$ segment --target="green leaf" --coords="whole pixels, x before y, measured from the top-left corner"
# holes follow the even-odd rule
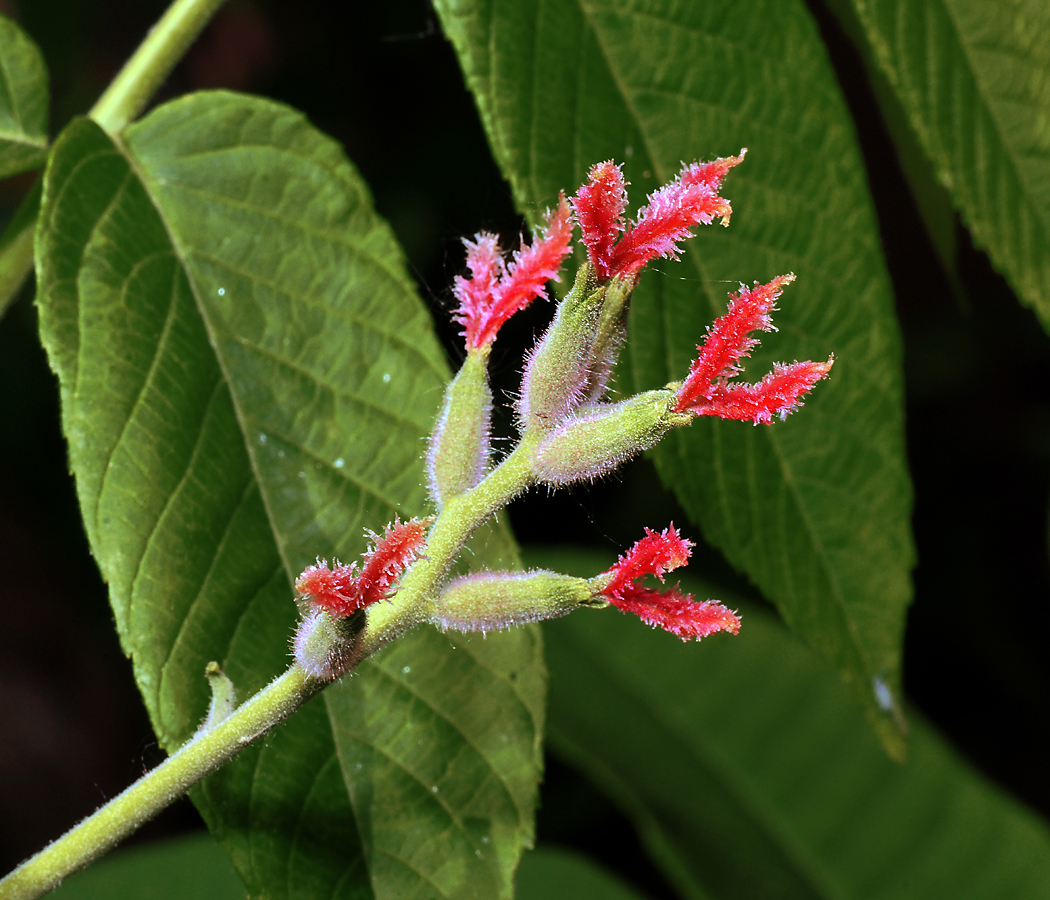
[[[632,302],[628,352],[637,390],[683,378],[707,325],[726,309],[726,292],[738,284],[793,271],[799,278],[781,300],[776,327],[748,367],[748,380],[757,380],[775,360],[836,358],[830,380],[819,385],[803,411],[771,427],[753,427],[737,422],[699,421],[669,437],[653,454],[663,479],[712,541],[774,601],[790,625],[839,666],[892,752],[903,753],[897,704],[903,617],[911,596],[910,486],[904,452],[900,340],[871,204],[851,122],[816,29],[801,0],[688,3],[585,0],[561,4],[441,0],[436,6],[456,48],[496,155],[523,209],[532,211],[551,202],[559,188],[573,190],[594,161],[624,159],[634,201],[678,172],[680,161],[728,155],[748,146],[748,160],[729,175],[725,192],[735,206],[731,228],[706,228],[686,246],[685,261],[649,267]],[[892,702],[880,704],[873,685],[888,685]]]
[[[0,237],[0,318],[5,313],[9,305],[16,300],[32,269],[33,261],[33,243],[37,217],[39,212],[42,186],[41,181],[37,179],[22,202]]]
[[[643,896],[586,856],[560,848],[541,846],[524,855],[516,877],[516,900],[643,900]]]
[[[1050,897],[1050,832],[1046,825],[963,762],[921,716],[913,713],[908,762],[899,764],[887,759],[832,669],[762,609],[693,579],[683,579],[683,587],[702,598],[714,596],[740,610],[743,620],[739,636],[714,636],[689,645],[613,610],[577,614],[544,625],[549,671],[549,727],[551,747],[610,793],[636,822],[644,843],[683,896],[749,900],[756,897],[915,900],[940,897],[968,900]],[[611,562],[563,554],[530,558],[530,562],[590,575]]]
[[[51,895],[59,900],[184,900],[243,900],[245,892],[244,886],[222,848],[208,834],[195,834],[116,853],[68,879]]]
[[[47,154],[47,124],[49,100],[47,69],[40,51],[29,37],[12,20],[0,15],[0,179],[42,166]]]
[[[1021,297],[1050,329],[1050,34],[1050,7],[1042,0],[1015,0],[1009,3],[987,3],[982,0],[852,0],[879,61],[922,144],[974,236]]]
[[[206,662],[219,660],[243,700],[285,667],[295,611],[291,581],[316,556],[352,558],[365,549],[364,529],[425,511],[420,446],[436,415],[449,372],[388,227],[374,214],[368,192],[338,146],[285,106],[245,96],[207,92],[168,103],[128,130],[118,146],[90,120],[77,120],[58,138],[47,169],[37,247],[41,329],[62,393],[63,420],[87,534],[110,590],[115,619],[155,728],[167,749],[188,739],[207,709]],[[270,897],[407,896],[470,897],[483,884],[489,897],[508,896],[516,857],[531,840],[543,706],[543,670],[538,631],[520,631],[456,647],[432,629],[419,629],[300,710],[287,724],[206,781],[194,797],[253,892]],[[493,532],[484,559],[516,555],[508,536]]]

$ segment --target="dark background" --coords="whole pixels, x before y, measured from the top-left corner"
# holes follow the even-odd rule
[[[910,698],[982,771],[1045,815],[1050,815],[1046,702],[1050,678],[1045,642],[1050,629],[1047,511],[1050,484],[1050,341],[1032,313],[1022,307],[960,225],[955,269],[948,274],[938,262],[904,183],[858,56],[826,9],[811,2],[854,115],[875,199],[905,341],[908,447],[916,494],[914,521],[919,560],[906,640],[905,685]],[[37,338],[30,288],[0,323],[0,821],[0,869],[5,871],[70,826],[161,759],[112,626],[107,598],[83,535],[59,426],[57,387]],[[451,279],[463,265],[459,238],[483,228],[512,235],[522,229],[508,187],[496,169],[452,52],[425,0],[353,4],[306,0],[230,0],[171,78],[160,99],[198,88],[224,87],[263,94],[303,109],[317,126],[341,142],[374,191],[377,208],[396,230],[422,292],[444,324]],[[43,50],[52,74],[52,131],[88,109],[161,12],[162,4],[140,0],[0,0],[0,10],[17,18]],[[521,503],[512,515],[522,541],[584,541],[620,551],[645,523],[686,520],[670,499],[654,501],[655,473],[640,461],[616,481]],[[631,827],[575,772],[550,759],[539,819],[539,838],[583,847],[658,896],[671,894],[637,848]],[[199,826],[194,809],[184,800],[132,839],[143,840]],[[0,184],[0,216],[5,220],[33,181],[29,175]],[[510,329],[523,340],[542,326],[542,312],[529,312]],[[507,355],[493,361],[508,384],[515,362]],[[714,550],[701,554],[724,577],[733,578]]]

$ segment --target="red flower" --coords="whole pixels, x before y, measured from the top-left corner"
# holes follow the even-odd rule
[[[822,363],[812,361],[778,364],[757,384],[731,383],[727,380],[741,371],[740,363],[759,342],[749,335],[755,330],[772,331],[771,313],[784,287],[795,279],[792,273],[751,289],[742,285],[739,294],[730,294],[730,310],[711,326],[686,379],[679,390],[674,411],[769,424],[775,414],[783,418],[801,405],[801,399],[816,383],[827,375],[833,363],[833,357]]]
[[[324,609],[339,618],[348,616],[356,610],[365,608],[387,597],[390,589],[408,566],[418,558],[420,548],[425,541],[429,519],[414,519],[402,524],[398,521],[387,527],[383,536],[373,535],[375,547],[365,554],[363,567],[358,574],[356,563],[341,565],[337,561],[334,568],[329,568],[327,561],[318,560],[318,564],[307,568],[296,581],[295,587],[301,598],[308,599],[314,607]]]
[[[687,563],[693,544],[682,538],[672,524],[661,533],[646,528],[646,536],[635,544],[604,576],[609,579],[600,592],[611,604],[623,611],[634,613],[648,624],[660,627],[686,640],[701,638],[718,631],[739,632],[740,617],[716,601],[697,602],[674,587],[662,592],[637,584],[637,580],[652,574],[662,581],[665,573]]]
[[[504,263],[497,236],[482,232],[476,235],[474,242],[464,241],[467,251],[467,265],[471,273],[470,280],[457,275],[452,290],[459,304],[454,317],[463,327],[468,349],[480,348],[493,342],[501,325],[515,313],[543,294],[546,283],[551,280],[559,280],[558,271],[564,258],[569,254],[572,229],[571,209],[563,194],[556,210],[548,215],[546,227],[538,232],[530,246],[523,246],[515,252],[509,265]]]
[[[600,282],[615,276],[629,276],[657,257],[677,258],[679,242],[692,236],[691,228],[699,223],[710,224],[716,217],[728,224],[731,212],[730,203],[718,194],[726,172],[744,159],[745,149],[739,156],[685,166],[675,180],[650,195],[648,205],[640,210],[634,223],[624,223],[627,198],[622,170],[611,161],[595,164],[589,171],[590,183],[581,187],[574,201],[574,207],[591,262]]]

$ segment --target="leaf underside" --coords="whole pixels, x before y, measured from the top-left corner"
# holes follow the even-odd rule
[[[775,360],[836,358],[834,368],[800,413],[769,427],[704,420],[669,436],[653,453],[660,475],[708,538],[775,603],[788,623],[838,666],[893,754],[904,752],[899,701],[900,647],[914,554],[909,527],[911,499],[903,436],[901,347],[873,212],[849,116],[817,31],[801,0],[767,0],[758,4],[577,0],[571,3],[440,0],[436,5],[476,100],[492,147],[521,207],[533,218],[563,190],[575,190],[591,164],[609,158],[624,162],[635,209],[647,193],[676,174],[681,162],[749,151],[747,161],[729,174],[724,192],[735,208],[730,228],[706,227],[687,246],[683,262],[651,264],[632,300],[628,353],[636,390],[683,378],[707,325],[727,308],[726,291],[792,271],[799,280],[784,293],[772,333],[747,366],[746,380],[757,381]]]
[[[117,626],[159,738],[170,750],[189,738],[207,708],[205,664],[219,660],[243,700],[286,667],[295,612],[290,581],[317,556],[350,560],[365,549],[365,530],[426,511],[420,454],[448,377],[445,360],[389,230],[375,215],[366,189],[338,146],[287,107],[255,98],[219,92],[191,95],[161,107],[126,132],[118,146],[89,120],[77,120],[59,137],[49,163],[36,245],[42,335],[61,384],[63,415],[85,526],[110,592]],[[532,836],[545,680],[538,631],[522,630],[481,641],[454,642],[428,628],[417,630],[314,700],[274,733],[203,783],[194,796],[211,828],[220,836],[253,894],[275,897],[509,897],[516,858]],[[477,549],[483,560],[513,565],[516,551],[507,534],[492,529]]]

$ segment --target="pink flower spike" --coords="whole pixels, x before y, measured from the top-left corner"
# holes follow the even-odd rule
[[[479,333],[478,344],[492,342],[502,324],[515,313],[529,305],[533,299],[544,295],[547,281],[559,279],[559,270],[564,259],[570,252],[572,225],[571,209],[565,196],[561,193],[557,210],[548,214],[546,227],[537,234],[529,247],[522,246],[514,255],[499,288],[499,296],[490,313],[484,329]]]
[[[470,280],[457,275],[453,284],[453,292],[459,304],[453,318],[463,325],[468,347],[480,345],[475,338],[485,325],[486,319],[498,296],[499,280],[505,271],[497,236],[486,232],[479,232],[473,241],[463,240],[467,251],[466,264],[471,273]]]
[[[715,632],[726,631],[736,635],[740,630],[740,617],[717,601],[696,602],[688,595],[681,594],[675,587],[664,593],[636,587],[629,596],[610,600],[619,610],[637,615],[647,624],[660,627],[687,641],[693,638],[698,640]]]
[[[581,229],[583,242],[587,248],[591,263],[599,280],[604,281],[611,276],[610,267],[614,243],[624,229],[624,213],[627,204],[626,183],[620,166],[609,160],[592,166],[588,172],[589,183],[581,187],[572,203]]]
[[[715,601],[697,602],[674,587],[662,592],[634,583],[641,578],[653,574],[661,580],[666,572],[685,565],[691,552],[692,543],[682,538],[672,524],[661,533],[647,528],[645,537],[639,541],[604,574],[611,577],[600,593],[613,605],[622,611],[636,614],[648,624],[661,627],[685,640],[704,637],[718,631],[738,632],[740,623],[737,615]]]
[[[827,375],[833,364],[833,356],[826,363],[808,362],[774,365],[774,369],[757,384],[745,384],[733,383],[716,385],[707,398],[688,410],[698,415],[706,415],[729,419],[751,421],[755,424],[771,424],[774,415],[784,418],[802,405],[802,397],[810,391],[816,383]]]
[[[514,314],[543,294],[547,281],[559,279],[558,271],[565,257],[569,254],[572,229],[571,209],[565,197],[561,194],[557,210],[548,214],[546,226],[539,231],[530,246],[523,246],[515,252],[509,266],[504,265],[495,236],[484,233],[477,234],[475,242],[464,241],[468,251],[467,263],[472,279],[457,277],[452,290],[460,304],[453,317],[463,325],[468,350],[492,344],[501,325]]]
[[[629,587],[634,587],[633,582],[647,575],[654,575],[663,580],[664,573],[686,565],[694,543],[682,538],[673,523],[661,533],[646,528],[646,535],[627,551],[607,573],[612,578],[601,592],[611,599]]]
[[[691,228],[699,224],[709,224],[717,217],[727,225],[731,214],[731,204],[718,194],[726,172],[744,159],[744,150],[740,156],[716,160],[710,163],[695,163],[684,167],[676,179],[650,195],[648,205],[640,211],[634,224],[628,226],[622,238],[612,250],[609,261],[609,275],[627,276],[639,270],[655,257],[677,258],[679,250],[678,243],[692,236]]]
[[[747,153],[747,149],[743,148],[738,156],[717,159],[706,163],[693,163],[683,168],[679,178],[684,184],[700,184],[705,185],[714,192],[720,191],[722,183],[728,170],[743,162]]]
[[[375,548],[364,555],[364,564],[358,582],[359,608],[365,608],[387,597],[387,593],[406,568],[418,558],[420,549],[425,542],[430,519],[412,519],[402,524],[396,519],[392,526],[388,525],[382,538],[374,535]]]
[[[420,549],[425,542],[429,519],[414,519],[402,524],[396,520],[392,526],[388,526],[383,537],[373,536],[376,542],[374,549],[365,554],[363,569],[358,573],[356,563],[329,568],[326,561],[318,560],[317,565],[308,567],[296,581],[295,588],[301,599],[306,600],[316,609],[324,609],[337,618],[344,618],[385,598],[389,590],[407,567],[418,558]]]
[[[773,327],[770,315],[784,287],[796,278],[792,273],[778,277],[766,284],[749,289],[742,284],[739,294],[730,294],[730,310],[710,326],[705,340],[698,348],[698,355],[691,365],[689,374],[679,392],[679,399],[674,411],[681,412],[694,408],[710,395],[717,380],[729,378],[740,371],[738,363],[757,345],[757,341],[749,336],[754,330],[771,331]]]
[[[317,565],[306,568],[295,582],[295,588],[301,599],[308,599],[313,606],[325,609],[337,617],[345,617],[357,609],[357,587],[356,564],[340,565],[336,560],[334,569],[329,568],[327,561],[318,559]]]

